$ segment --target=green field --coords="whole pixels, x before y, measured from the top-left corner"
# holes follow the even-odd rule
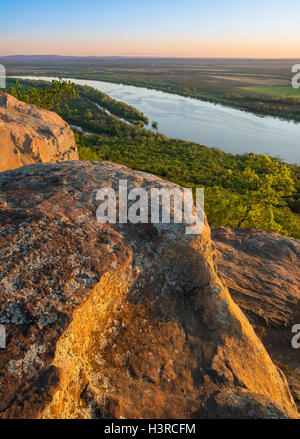
[[[300,101],[300,88],[298,89],[293,88],[290,86],[249,86],[247,87],[241,87],[243,91],[244,90],[256,93],[260,95],[269,95],[277,97],[292,97],[299,98]]]

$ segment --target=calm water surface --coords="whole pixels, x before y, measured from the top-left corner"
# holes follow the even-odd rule
[[[227,152],[236,153],[253,152],[258,154],[262,153],[283,158],[286,162],[295,163],[300,163],[300,125],[291,121],[285,121],[272,117],[260,117],[253,114],[220,105],[149,89],[125,85],[109,83],[95,80],[88,80],[70,79],[77,84],[88,85],[104,92],[113,98],[134,106],[145,114],[150,120],[150,125],[153,120],[158,122],[158,130],[167,136],[195,142],[212,147],[217,147]],[[50,80],[58,78],[22,76],[26,79],[33,79]]]

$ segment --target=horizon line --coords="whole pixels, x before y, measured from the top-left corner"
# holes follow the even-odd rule
[[[0,58],[21,57],[50,57],[73,58],[134,58],[153,59],[157,58],[162,59],[225,59],[258,60],[289,60],[300,59],[300,55],[299,57],[256,57],[220,56],[174,56],[168,55],[164,56],[158,55],[71,55],[49,54],[17,54],[10,55],[0,55]]]

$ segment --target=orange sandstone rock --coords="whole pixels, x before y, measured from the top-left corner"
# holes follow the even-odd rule
[[[10,95],[5,93],[0,93],[0,172],[10,169],[14,169],[24,165],[36,163],[52,162],[78,159],[78,154],[73,132],[65,121],[54,112],[43,110],[35,106],[19,101]]]
[[[0,255],[1,259],[0,320],[7,330],[7,348],[0,352],[0,417],[5,418],[280,418],[299,417],[284,374],[274,364],[244,314],[233,301],[226,286],[217,275],[217,257],[206,222],[201,235],[185,235],[185,224],[170,224],[165,229],[148,224],[126,224],[102,225],[96,222],[96,191],[103,186],[116,187],[120,179],[127,179],[129,187],[142,187],[149,191],[153,187],[172,188],[176,186],[153,176],[111,163],[73,161],[56,164],[38,164],[0,173]]]
[[[272,359],[286,374],[292,393],[300,408],[300,350],[293,348],[291,341],[293,336],[292,328],[300,323],[300,241],[293,238],[282,236],[276,233],[269,233],[252,229],[233,230],[221,227],[213,227],[212,236],[218,250],[218,266],[223,280],[229,288],[230,293],[234,300],[246,314],[266,348]]]

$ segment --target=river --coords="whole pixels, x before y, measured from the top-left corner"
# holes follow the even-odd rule
[[[113,98],[134,106],[145,114],[150,120],[149,129],[152,121],[158,121],[158,130],[169,137],[192,141],[212,147],[217,147],[226,152],[237,153],[253,152],[257,154],[266,154],[276,157],[280,157],[288,163],[300,163],[300,123],[296,123],[269,116],[259,116],[233,108],[154,90],[132,86],[117,84],[94,80],[76,79],[70,79],[77,84],[88,85],[102,91]],[[18,78],[29,79],[51,80],[56,78],[41,76],[21,76]]]

